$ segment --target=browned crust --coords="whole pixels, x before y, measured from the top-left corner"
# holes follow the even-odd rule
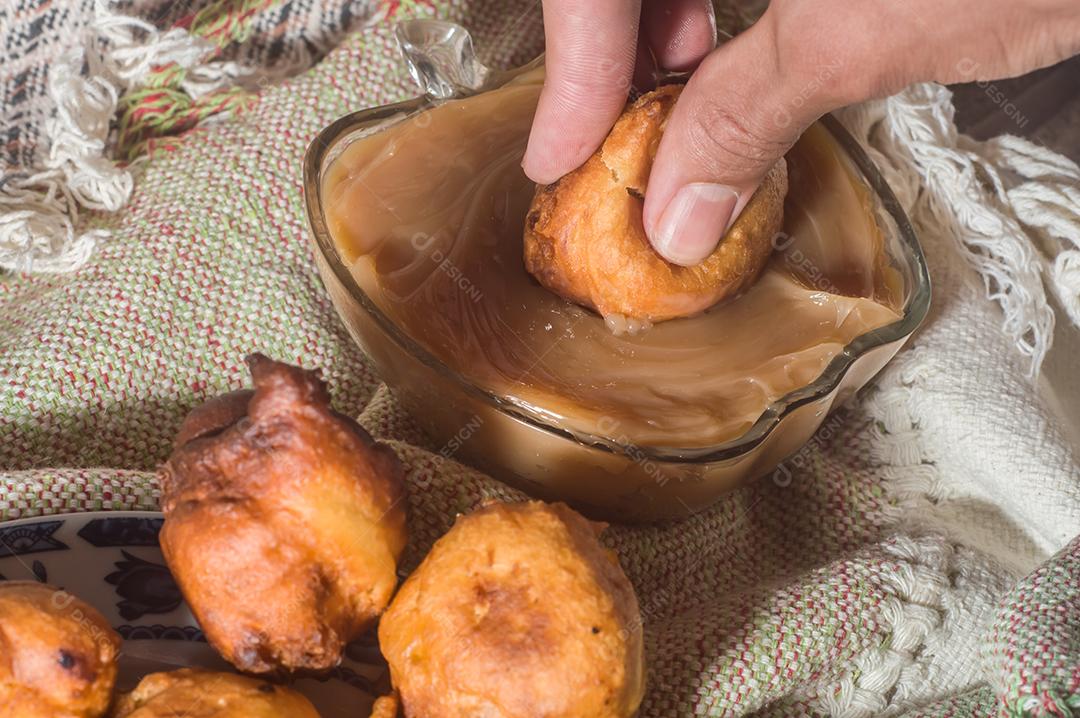
[[[0,713],[25,718],[99,718],[108,709],[116,676],[121,640],[98,611],[82,601],[59,589],[34,582],[10,581],[0,583]]]
[[[119,698],[112,718],[175,718],[182,716],[205,718],[318,718],[318,712],[304,696],[287,687],[260,680],[228,673],[211,672],[198,669],[181,669],[176,671],[146,675],[132,692]]]
[[[353,420],[330,409],[327,388],[315,373],[255,355],[249,358],[255,389],[196,410],[185,426],[191,427],[160,472],[165,523],[160,534],[162,551],[186,599],[212,645],[235,666],[246,672],[323,671],[339,663],[344,646],[368,627],[387,605],[396,585],[396,563],[406,542],[403,468],[391,448],[377,442]]]
[[[174,439],[174,449],[182,446],[197,438],[218,433],[240,420],[247,412],[247,408],[254,391],[247,389],[230,392],[208,400],[189,413],[182,423]]]
[[[400,701],[397,693],[393,693],[378,698],[373,705],[370,718],[398,718],[400,715]]]
[[[405,583],[379,624],[379,640],[406,715],[428,718],[455,718],[466,715],[496,715],[506,718],[625,718],[635,713],[644,693],[644,662],[640,611],[636,596],[615,555],[597,540],[602,525],[591,523],[565,505],[525,502],[490,504],[458,520]]]
[[[616,314],[655,322],[695,314],[744,290],[756,280],[766,263],[783,220],[783,201],[787,191],[786,163],[782,160],[773,168],[713,253],[697,266],[685,267],[668,263],[653,250],[642,225],[642,206],[649,173],[668,117],[680,93],[681,86],[667,86],[642,96],[623,113],[600,149],[583,166],[553,184],[538,187],[526,220],[524,239],[525,267],[541,284],[565,298],[607,316]]]

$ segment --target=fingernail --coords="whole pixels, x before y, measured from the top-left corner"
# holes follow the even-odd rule
[[[728,186],[706,183],[692,183],[681,188],[670,201],[656,225],[650,239],[656,251],[663,257],[673,263],[686,266],[697,265],[712,252],[727,229],[738,200],[738,193]]]
[[[535,161],[527,152],[521,163],[522,168],[525,172],[527,177],[538,184],[545,185],[550,184],[559,179],[562,175],[560,174],[547,163]]]

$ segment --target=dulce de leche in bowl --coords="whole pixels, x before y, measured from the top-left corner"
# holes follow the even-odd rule
[[[595,516],[625,520],[649,520],[686,515],[754,477],[768,474],[809,439],[833,406],[863,385],[892,357],[925,315],[930,292],[921,251],[895,199],[856,143],[830,118],[811,127],[787,155],[787,189],[781,229],[769,238],[763,267],[731,296],[690,316],[653,323],[616,313],[603,316],[547,289],[526,270],[522,241],[536,189],[520,166],[543,79],[542,65],[497,75],[473,63],[464,31],[446,23],[415,21],[400,30],[414,70],[430,93],[416,100],[353,114],[328,127],[310,148],[304,172],[309,215],[323,279],[344,321],[406,408],[446,456],[471,464],[542,498],[564,500]],[[595,212],[599,201],[641,202],[632,190],[612,201],[599,192],[577,197],[581,212]],[[448,54],[434,51],[448,42],[466,50]],[[618,283],[622,278],[606,274],[597,281]]]

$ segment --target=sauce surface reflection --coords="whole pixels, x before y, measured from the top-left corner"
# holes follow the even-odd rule
[[[884,260],[883,238],[872,215],[870,195],[851,170],[827,130],[814,125],[788,155],[791,188],[785,206],[784,232],[775,239],[777,248],[759,281],[739,296],[694,317],[663,322],[637,334],[614,335],[601,317],[567,302],[538,285],[522,266],[522,227],[535,188],[519,167],[543,76],[532,73],[488,94],[448,103],[354,142],[336,159],[323,178],[323,198],[330,232],[361,287],[398,326],[450,367],[478,385],[569,431],[611,436],[642,446],[698,448],[734,439],[747,430],[771,402],[817,378],[832,359],[855,337],[898,319],[900,281]]]

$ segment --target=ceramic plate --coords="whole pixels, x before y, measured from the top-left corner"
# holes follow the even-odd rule
[[[147,673],[192,666],[228,671],[228,664],[208,645],[162,558],[157,536],[164,519],[158,512],[92,512],[76,514],[33,518],[0,523],[0,580],[34,580],[59,587],[96,607],[124,639],[120,663],[119,690],[129,690]],[[366,716],[374,697],[388,684],[387,673],[372,635],[350,645],[343,663],[326,678],[298,680],[293,686],[310,698],[324,718]]]

